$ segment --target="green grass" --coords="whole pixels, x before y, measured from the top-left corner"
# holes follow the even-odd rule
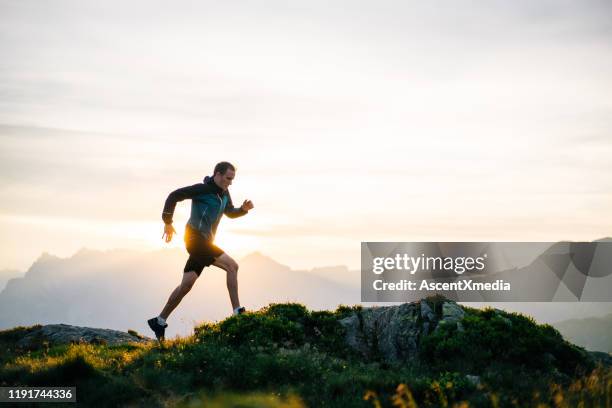
[[[421,350],[423,359],[436,368],[450,370],[461,369],[477,374],[481,374],[494,365],[521,367],[530,370],[554,371],[561,375],[584,375],[595,368],[585,350],[564,340],[557,330],[549,325],[539,325],[530,317],[516,313],[499,312],[489,308],[483,310],[464,308],[467,313],[461,323],[463,331],[455,324],[444,325],[423,340]]]
[[[609,406],[612,384],[610,369],[597,368],[582,349],[567,343],[551,326],[541,326],[523,315],[467,308],[462,332],[454,325],[445,326],[423,339],[420,358],[412,364],[393,365],[374,359],[367,361],[343,344],[344,331],[338,320],[362,309],[344,306],[332,311],[308,311],[302,304],[288,303],[271,305],[256,312],[230,317],[218,323],[205,323],[195,328],[194,335],[167,341],[163,348],[154,343],[115,346],[79,344],[50,347],[42,341],[33,351],[16,349],[15,342],[32,328],[21,327],[0,332],[0,347],[9,351],[0,358],[0,385],[76,386],[79,406],[110,406],[125,405],[148,406],[334,407],[417,406],[421,407],[456,406],[562,406],[566,403],[588,406]],[[468,374],[480,376],[480,384],[469,382]]]

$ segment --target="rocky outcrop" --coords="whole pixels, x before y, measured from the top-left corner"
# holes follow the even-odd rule
[[[463,330],[461,322],[465,314],[464,310],[456,303],[447,299],[439,300],[433,299],[393,306],[365,308],[339,321],[346,330],[345,340],[348,345],[359,352],[367,358],[381,358],[386,361],[392,363],[411,361],[417,358],[420,341],[423,337],[445,325],[455,325],[459,331]]]
[[[37,348],[46,343],[50,346],[73,343],[83,343],[113,345],[122,344],[133,342],[142,343],[152,340],[133,331],[125,332],[115,330],[75,326],[63,324],[52,324],[37,327],[17,341],[17,346],[24,349],[32,349]]]

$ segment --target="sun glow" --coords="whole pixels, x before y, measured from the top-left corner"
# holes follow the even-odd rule
[[[261,246],[260,240],[257,236],[234,233],[228,230],[219,229],[215,238],[215,245],[219,246],[231,256],[235,258],[241,257],[249,253],[259,250]]]

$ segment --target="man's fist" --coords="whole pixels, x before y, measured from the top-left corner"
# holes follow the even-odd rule
[[[249,200],[245,200],[242,205],[241,208],[242,210],[247,211],[248,211],[254,208],[254,207],[253,203]]]
[[[172,224],[165,224],[164,228],[164,232],[162,236],[162,240],[165,236],[166,239],[165,240],[166,242],[170,242],[174,233],[176,233],[175,229],[173,228]]]

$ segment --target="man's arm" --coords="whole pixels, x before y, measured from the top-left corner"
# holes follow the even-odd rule
[[[228,191],[228,202],[224,211],[224,213],[227,217],[232,218],[237,218],[242,216],[248,213],[248,209],[244,209],[244,203],[243,206],[239,207],[238,208],[234,207],[231,197]]]
[[[162,219],[165,224],[171,224],[173,220],[173,216],[177,202],[192,198],[204,192],[205,184],[199,183],[186,187],[180,188],[170,193],[165,202],[162,214]]]

